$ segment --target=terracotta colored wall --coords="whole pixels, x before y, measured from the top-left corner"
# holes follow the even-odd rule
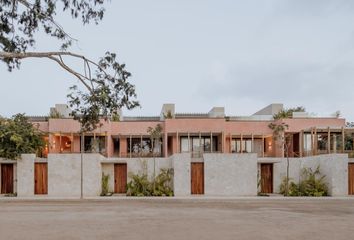
[[[227,134],[231,133],[232,134],[251,134],[251,133],[259,135],[266,134],[264,135],[271,134],[272,134],[272,131],[268,126],[270,122],[271,121],[227,121],[229,122],[225,122],[225,133]]]
[[[188,132],[193,133],[204,132],[202,133],[215,132],[221,132],[224,130],[225,124],[225,120],[223,119],[166,119],[165,125],[168,132],[171,133],[179,132],[182,133],[186,133]]]
[[[49,132],[49,122],[32,122],[32,124],[40,130],[44,132]]]
[[[284,122],[289,125],[289,130],[288,128],[287,132],[300,132],[301,130],[308,129],[312,127],[322,128],[333,127],[344,127],[345,125],[345,119],[329,118],[305,118],[303,119],[285,119]]]
[[[114,135],[119,135],[117,134],[126,135],[148,135],[147,130],[150,127],[156,127],[157,124],[160,124],[164,129],[164,124],[165,123],[161,122],[139,121],[141,122],[112,122],[111,125],[111,134]]]
[[[120,135],[121,139],[120,144],[120,149],[122,156],[127,156],[127,140],[129,135],[138,136],[142,135],[147,137],[147,131],[148,127],[154,127],[160,123],[165,133],[172,133],[187,134],[185,133],[197,134],[200,132],[203,134],[212,132],[214,136],[218,135],[218,151],[230,152],[230,145],[229,134],[241,134],[248,135],[253,134],[258,136],[263,135],[267,136],[265,153],[266,156],[282,156],[282,150],[277,148],[277,144],[272,142],[272,138],[268,136],[272,135],[272,131],[268,126],[271,121],[225,121],[225,119],[166,119],[165,122],[155,121],[119,122],[108,122],[102,121],[103,126],[94,131],[97,133],[107,134],[107,156],[112,157],[114,147],[112,137]],[[329,118],[300,118],[298,119],[289,119],[283,120],[289,127],[288,132],[296,132],[313,127],[323,128],[332,127],[340,127],[345,126],[345,119]],[[34,123],[40,130],[52,133],[56,133],[60,132],[69,134],[76,133],[80,130],[80,126],[78,122],[71,119],[50,119],[49,122],[40,122]],[[59,137],[49,136],[49,143],[56,141],[55,147],[50,146],[48,151],[53,153],[60,152],[59,145]],[[179,152],[176,135],[169,139],[173,142],[168,146],[172,147],[173,154]],[[80,152],[80,136],[75,136],[73,143],[73,152]],[[271,141],[272,149],[267,149]],[[167,153],[166,144],[164,152]],[[222,138],[224,135],[224,141]]]
[[[79,153],[80,151],[80,136],[74,136],[73,147],[75,153]]]
[[[127,139],[123,137],[120,139],[120,152],[122,156],[126,156],[127,152]]]

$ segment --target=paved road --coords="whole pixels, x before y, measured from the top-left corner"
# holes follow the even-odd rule
[[[156,199],[152,200],[144,199],[133,200],[119,199],[104,201],[93,200],[77,201],[0,201],[0,240],[17,239],[141,239],[182,239],[211,239],[215,240],[230,239],[311,239],[343,239],[347,240],[354,239],[354,198],[345,200],[331,199],[327,200],[309,199],[304,200],[298,199],[293,200],[277,199],[217,199],[195,199],[182,200],[178,199]]]

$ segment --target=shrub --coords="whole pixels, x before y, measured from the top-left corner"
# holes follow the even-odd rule
[[[127,195],[130,196],[173,196],[173,169],[161,169],[159,174],[155,178],[150,181],[146,173],[138,174],[130,174],[131,181],[127,185]]]
[[[106,174],[102,173],[102,180],[101,185],[102,183],[101,190],[101,196],[107,196],[109,193],[109,177],[111,176],[107,175],[104,175]]]
[[[295,183],[289,179],[289,187],[288,196],[313,196],[317,197],[324,196],[328,196],[328,186],[325,180],[326,176],[321,174],[320,170],[320,166],[318,166],[314,171],[310,168],[302,168],[301,173],[299,184]],[[285,177],[282,182],[280,186],[280,193],[285,195],[286,177]]]
[[[143,175],[135,174],[130,174],[131,181],[127,184],[127,195],[130,196],[151,196],[151,190],[152,188],[151,183],[148,179],[148,178],[147,174],[141,174]]]

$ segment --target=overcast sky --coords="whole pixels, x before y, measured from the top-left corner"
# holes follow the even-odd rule
[[[142,108],[129,112],[125,111],[125,115],[159,115],[162,103],[176,103],[176,112],[207,112],[214,106],[224,106],[228,115],[249,115],[271,103],[284,103],[285,107],[304,106],[310,112],[320,115],[328,115],[338,110],[350,121],[354,121],[354,1],[350,0],[294,0],[252,1],[220,0],[216,1],[198,0],[140,0],[120,1],[114,0],[106,5],[107,10],[104,19],[99,25],[83,26],[78,22],[59,14],[57,19],[69,33],[80,40],[70,50],[98,60],[108,50],[117,53],[120,61],[126,63],[128,69],[134,76],[130,79],[135,85]],[[69,86],[78,82],[74,77],[65,72],[52,62],[26,59],[19,70],[9,73],[3,63],[0,67],[0,115],[7,116],[20,112],[24,112],[29,115],[48,115],[49,107],[57,103],[66,103],[66,96]],[[57,50],[60,43],[39,34],[39,39],[35,51]]]

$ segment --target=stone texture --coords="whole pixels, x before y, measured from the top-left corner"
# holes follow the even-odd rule
[[[33,197],[34,195],[34,170],[35,154],[23,154],[22,156],[21,154],[21,159],[17,160],[17,185],[17,193],[19,197]]]
[[[190,171],[191,165],[191,158],[190,153],[181,153],[179,154],[174,154],[173,157],[174,179],[174,195],[177,196],[187,196],[191,194],[191,175]]]
[[[332,196],[346,196],[348,193],[348,158],[347,154],[325,154],[327,155],[322,155],[300,158],[290,158],[289,161],[289,176],[293,181],[298,182],[300,178],[301,169],[305,167],[315,169],[319,165],[322,174],[326,175],[326,180],[328,184],[329,188],[329,194]],[[274,177],[274,188],[275,192],[279,192],[279,187],[283,178],[286,176],[286,158],[267,158],[268,161],[274,163],[273,175]],[[265,158],[261,161],[264,162]]]
[[[80,154],[48,154],[48,196],[53,197],[75,197],[79,198],[81,195],[81,163]]]
[[[205,195],[228,196],[257,196],[257,154],[231,154],[211,153],[202,155],[204,159],[205,177]]]

